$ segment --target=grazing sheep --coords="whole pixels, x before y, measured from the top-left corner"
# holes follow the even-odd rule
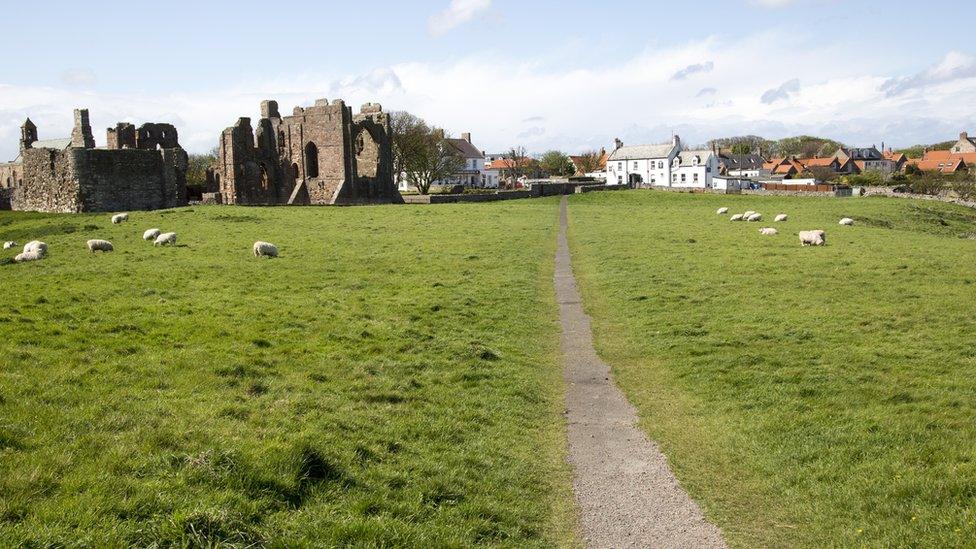
[[[4,243],[3,248],[4,250],[8,250],[17,246],[17,243],[12,241],[8,241]]]
[[[31,252],[36,252],[43,257],[46,255],[48,249],[47,244],[40,241],[31,241],[24,246],[23,253],[27,254]]]
[[[846,226],[853,226],[855,222],[854,221],[853,219],[849,218],[842,218],[844,219],[840,220],[839,225]]]
[[[128,213],[121,213],[112,216],[111,220],[113,224],[120,224],[128,220],[129,216]]]
[[[259,241],[254,243],[253,250],[255,257],[265,257],[274,258],[278,257],[278,250],[276,246],[270,243]]]
[[[177,235],[176,233],[163,233],[156,238],[154,242],[154,246],[162,246],[168,244],[175,247]]]
[[[776,216],[775,221],[776,222],[786,222],[788,219],[788,215],[784,214],[780,214]]]
[[[97,251],[108,252],[114,251],[114,248],[111,242],[104,240],[93,239],[87,241],[87,246],[89,251],[93,253]]]
[[[29,250],[21,253],[14,257],[14,261],[19,263],[22,262],[35,261],[43,259],[44,255],[38,250]]]
[[[802,246],[824,246],[826,242],[826,238],[825,231],[821,230],[816,230],[812,231],[801,231],[799,234],[799,238]]]
[[[747,217],[747,221],[752,222],[758,222],[762,220],[762,215],[759,213],[753,213],[752,215]]]
[[[744,219],[747,219],[753,215],[757,213],[758,212],[752,211],[751,210],[746,212],[743,215]]]
[[[736,214],[731,217],[730,221],[736,222],[745,220],[743,214]]]
[[[724,215],[728,213],[730,208],[724,207],[717,210],[717,215]]]
[[[148,230],[144,232],[143,239],[147,241],[154,241],[161,233],[160,229],[153,228]]]
[[[761,234],[767,236],[774,236],[778,235],[778,230],[774,228],[763,228],[759,230]]]

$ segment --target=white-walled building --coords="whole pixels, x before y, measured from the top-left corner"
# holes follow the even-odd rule
[[[465,162],[464,168],[446,180],[433,182],[433,185],[463,185],[470,188],[475,187],[486,187],[485,174],[485,155],[472,144],[470,133],[463,133],[461,139],[448,139]],[[402,173],[398,187],[401,192],[411,190],[415,188],[407,175]]]
[[[607,162],[607,185],[626,185],[634,187],[651,186],[689,188],[713,188],[713,176],[718,175],[718,158],[711,150],[682,151],[680,138],[676,135],[670,143],[653,145],[625,146],[618,140],[616,149],[610,156]]]

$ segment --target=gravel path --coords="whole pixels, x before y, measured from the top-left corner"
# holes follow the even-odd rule
[[[566,410],[568,425],[568,459],[574,470],[574,490],[581,513],[581,529],[587,546],[603,548],[644,547],[690,547],[697,548],[726,547],[721,531],[704,519],[698,506],[682,489],[668,466],[665,456],[636,426],[637,414],[612,380],[609,368],[597,355],[593,347],[590,320],[583,310],[573,274],[567,239],[567,197],[562,198],[555,278],[562,328],[561,346],[567,387]]]

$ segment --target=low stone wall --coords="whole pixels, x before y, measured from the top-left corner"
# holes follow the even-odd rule
[[[940,193],[939,195],[928,195],[909,193],[896,193],[891,187],[879,187],[869,186],[863,188],[865,197],[872,196],[881,196],[895,198],[903,198],[921,200],[937,201],[956,204],[976,209],[976,201],[968,200],[963,200],[947,192]]]
[[[576,188],[575,192],[579,194],[604,191],[617,191],[630,190],[630,187],[623,185],[610,185],[602,184],[600,185],[581,185]]]
[[[460,203],[472,203],[491,202],[518,199],[532,198],[536,196],[529,190],[521,191],[505,191],[489,194],[444,194],[422,195],[411,195],[403,196],[403,199],[406,204],[437,204]]]
[[[850,189],[839,189],[836,191],[827,192],[811,191],[790,191],[741,189],[741,194],[765,196],[778,196],[801,197],[848,197],[852,196]]]

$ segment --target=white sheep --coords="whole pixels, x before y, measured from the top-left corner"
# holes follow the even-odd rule
[[[849,218],[844,218],[840,220],[839,225],[846,226],[853,226],[855,222],[853,219]]]
[[[37,252],[42,257],[47,254],[48,247],[46,243],[39,241],[31,241],[25,245],[23,249],[23,253],[26,254],[33,252]]]
[[[40,251],[36,250],[29,250],[21,253],[14,257],[14,261],[19,263],[22,262],[35,261],[43,259],[44,255]]]
[[[747,221],[752,222],[758,222],[762,220],[762,215],[759,213],[753,213],[753,214],[747,217]]]
[[[802,246],[824,246],[826,242],[826,238],[825,231],[821,230],[816,230],[812,231],[801,231],[799,234],[799,238]]]
[[[175,247],[177,235],[176,233],[163,233],[156,238],[154,242],[154,246],[162,246],[168,244]]]
[[[765,236],[774,236],[778,235],[778,230],[774,228],[762,228],[761,230],[760,228],[760,233]]]
[[[730,208],[724,207],[721,208],[717,210],[717,215],[724,215],[728,213]]]
[[[153,241],[161,234],[161,230],[156,228],[155,228],[144,231],[143,238],[146,241]]]
[[[274,258],[278,257],[278,250],[276,246],[268,242],[256,241],[253,246],[253,252],[256,257],[265,257]]]
[[[784,214],[780,214],[776,216],[775,221],[776,222],[786,222],[788,219],[788,215]]]
[[[120,224],[126,221],[128,221],[129,215],[128,213],[121,213],[112,216],[111,220],[113,224]]]
[[[105,240],[93,239],[87,241],[87,246],[89,251],[93,253],[97,251],[108,252],[114,251],[114,248],[111,242]]]
[[[8,250],[13,248],[17,246],[17,243],[12,241],[8,241],[4,243],[3,248],[4,250]]]
[[[745,219],[744,218],[743,214],[736,214],[731,217],[730,221],[735,222],[742,221]]]
[[[757,212],[751,210],[746,212],[743,215],[744,219],[747,219],[753,215],[757,213]]]

